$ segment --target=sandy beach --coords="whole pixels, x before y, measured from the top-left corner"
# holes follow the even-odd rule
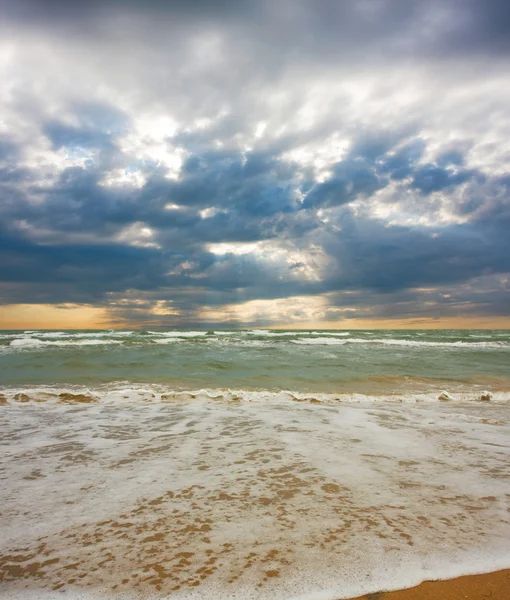
[[[502,570],[495,572],[481,575],[467,576],[445,581],[428,581],[407,590],[374,593],[360,597],[354,600],[481,600],[485,598],[493,600],[507,600],[510,596],[510,570]]]
[[[151,397],[153,388],[145,390],[119,389],[90,403],[68,404],[70,396],[40,396],[11,398],[1,411],[3,485],[1,491],[0,597],[25,598],[29,590],[39,600],[79,592],[104,597],[217,598],[265,600],[292,598],[331,600],[387,589],[403,589],[424,580],[451,579],[463,574],[503,570],[509,565],[508,478],[508,432],[506,403],[353,403],[313,398],[275,396],[257,392],[240,399],[196,392],[187,398]],[[457,583],[423,585],[424,598],[484,598],[483,594],[455,596]],[[498,574],[498,583],[479,584],[496,598],[509,598],[509,580]],[[410,590],[402,598],[420,597]]]

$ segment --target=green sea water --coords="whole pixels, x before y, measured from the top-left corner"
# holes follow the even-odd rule
[[[227,388],[241,390],[293,390],[298,392],[383,394],[392,393],[423,393],[444,389],[468,393],[483,389],[498,391],[510,391],[510,330],[464,330],[418,331],[414,330],[332,331],[315,330],[305,331],[258,330],[216,331],[139,330],[127,331],[104,330],[96,331],[0,331],[0,383],[4,388],[40,386],[95,386],[122,383],[162,385],[174,390]]]

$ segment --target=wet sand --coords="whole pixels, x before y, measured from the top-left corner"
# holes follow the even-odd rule
[[[380,592],[363,596],[354,600],[481,600],[485,599],[496,600],[508,600],[510,596],[510,569],[481,575],[467,576],[445,581],[428,581],[410,589],[392,592]]]
[[[23,403],[1,408],[2,484],[0,488],[0,596],[20,600],[53,598],[78,591],[84,596],[156,598],[187,597],[273,600],[277,598],[354,597],[364,591],[409,587],[424,577],[443,579],[461,573],[492,571],[509,567],[510,539],[508,472],[510,430],[506,405],[381,405],[375,404],[314,406],[311,401],[247,402],[203,399],[194,401],[83,403],[70,393],[57,405]],[[443,583],[425,598],[510,598],[510,582],[505,580],[502,595],[484,585],[479,595],[445,595]],[[418,598],[416,589],[399,598]]]

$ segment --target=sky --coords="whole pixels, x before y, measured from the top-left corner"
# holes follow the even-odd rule
[[[59,0],[0,0],[0,328],[183,327],[510,327],[510,3],[506,0],[361,0],[91,0],[81,3]]]

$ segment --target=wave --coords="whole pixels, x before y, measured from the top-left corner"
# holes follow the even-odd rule
[[[314,331],[307,334],[310,335],[328,336],[339,337],[348,337],[352,334],[349,332],[320,332]]]
[[[147,331],[148,334],[170,338],[193,338],[207,336],[209,331],[171,331],[163,332],[151,331]]]
[[[267,337],[271,338],[282,337],[294,336],[299,335],[299,332],[282,332],[262,331],[253,330],[246,333],[250,335],[255,335],[261,337]]]
[[[43,338],[53,338],[68,337],[69,335],[73,335],[62,331],[51,331],[53,332],[49,332],[37,333],[37,336]],[[35,335],[34,333],[30,333],[32,334],[28,334],[31,336]]]
[[[245,333],[252,335],[256,335],[262,337],[286,337],[309,336],[315,335],[324,336],[342,337],[351,335],[351,332],[332,332],[310,331],[297,330],[291,331],[280,331],[258,330],[252,330]]]
[[[318,337],[318,338],[301,339],[291,340],[292,343],[304,345],[340,345],[357,343],[360,344],[375,344],[399,346],[420,347],[439,347],[489,349],[510,349],[510,344],[503,342],[470,342],[460,341],[450,342],[430,341],[395,339],[361,339],[357,338],[339,339]]]
[[[360,344],[367,347],[388,346],[418,348],[425,348],[493,350],[510,350],[510,332],[492,332],[491,337],[476,331],[462,334],[451,332],[397,332],[387,331],[371,332],[303,330],[288,331],[254,330],[244,330],[208,331],[204,330],[184,331],[175,330],[169,331],[117,330],[89,331],[42,331],[28,330],[24,332],[0,332],[0,351],[4,353],[10,350],[41,350],[61,346],[84,346],[118,344],[124,344],[129,347],[135,344],[140,346],[156,344],[165,345],[178,342],[189,343],[199,342],[221,346],[250,346],[265,347],[269,350],[278,345],[288,348],[290,344],[316,346],[343,346],[349,344]]]
[[[355,404],[370,404],[471,403],[510,404],[510,391],[498,391],[492,392],[475,389],[471,391],[431,390],[420,392],[413,391],[385,394],[345,393],[310,393],[288,390],[275,391],[220,388],[188,389],[175,389],[159,384],[136,384],[128,382],[117,382],[93,388],[75,385],[53,386],[9,387],[0,388],[0,404],[48,403],[52,404],[105,403],[152,403],[201,401],[266,403],[281,402],[295,402],[316,405]]]
[[[99,332],[75,333],[67,333],[68,336],[73,337],[79,338],[110,337],[125,337],[135,335],[138,333],[134,331],[119,331],[111,330],[113,331]]]
[[[22,333],[18,332],[14,333],[0,333],[0,339],[26,339],[30,340],[39,339],[43,340],[48,339],[98,339],[110,337],[126,337],[136,335],[137,332],[133,331],[107,331],[87,332],[51,331],[44,332],[34,331],[26,331]]]
[[[62,340],[56,341],[42,340],[30,338],[16,338],[10,342],[9,346],[13,348],[35,348],[47,346],[92,346],[99,345],[122,344],[122,341],[109,339],[71,340]]]
[[[316,338],[300,339],[291,340],[292,343],[303,345],[343,345],[347,343],[348,339],[341,339],[321,337]],[[366,340],[358,340],[361,342],[366,342]]]
[[[67,335],[63,336],[31,337],[3,337],[4,342],[0,347],[3,352],[10,350],[30,349],[35,350],[39,349],[70,346],[75,347],[87,346],[120,345],[136,345],[140,346],[155,344],[165,345],[177,343],[190,343],[199,342],[223,346],[227,345],[247,347],[264,347],[270,350],[275,343],[315,346],[344,346],[350,344],[356,344],[368,347],[387,346],[417,348],[441,348],[445,349],[506,350],[510,350],[510,343],[506,341],[432,341],[391,338],[365,338],[328,336],[310,337],[311,333],[290,339],[284,334],[268,335],[258,339],[225,334],[217,336],[202,332],[175,332],[168,334],[134,336],[126,334],[119,339],[114,339],[108,333],[98,336],[89,334]]]

